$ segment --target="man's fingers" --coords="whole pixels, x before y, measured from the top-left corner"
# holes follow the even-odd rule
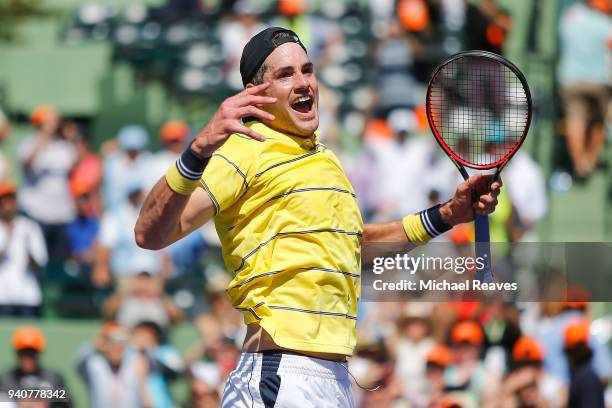
[[[250,95],[255,95],[263,91],[269,87],[271,83],[267,82],[266,82],[261,84],[254,86],[246,88],[242,93]]]
[[[486,205],[490,204],[494,204],[497,202],[497,198],[491,194],[486,194],[488,195],[484,195],[480,196],[479,201],[479,202],[484,204]]]
[[[469,185],[470,189],[478,194],[488,193],[491,192],[495,194],[499,194],[500,190],[504,183],[498,178],[496,179],[494,174],[478,174],[473,176],[472,176],[467,180]]]
[[[241,107],[251,105],[262,105],[275,103],[278,99],[276,97],[272,97],[255,95],[246,95],[236,100],[236,106]]]
[[[239,108],[237,112],[240,118],[249,117],[247,116],[252,116],[256,117],[260,119],[270,120],[271,121],[275,119],[275,116],[265,111],[254,106],[244,106],[246,107]]]

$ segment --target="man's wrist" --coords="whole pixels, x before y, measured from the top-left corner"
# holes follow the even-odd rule
[[[180,174],[187,179],[192,180],[199,180],[202,176],[205,168],[212,156],[202,156],[192,148],[193,142],[181,155],[177,160],[176,166]]]
[[[438,204],[424,211],[422,211],[421,216],[423,223],[429,235],[435,237],[449,230],[453,227],[453,223],[449,222],[452,217],[450,210],[446,203],[442,205]]]
[[[443,233],[451,229],[451,225],[444,221],[441,210],[443,206],[437,205],[415,214],[410,215],[403,218],[402,223],[407,237],[410,242],[419,243],[425,243]]]
[[[439,210],[440,217],[442,221],[443,222],[447,225],[452,228],[453,226],[457,224],[453,219],[452,212],[450,204],[450,201],[440,205]]]
[[[210,158],[213,154],[215,149],[213,147],[209,146],[200,146],[194,142],[190,144],[189,148],[193,153],[195,155],[202,160]]]

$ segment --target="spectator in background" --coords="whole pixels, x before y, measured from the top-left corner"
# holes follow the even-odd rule
[[[564,10],[559,26],[560,32],[560,58],[558,68],[558,75],[561,94],[564,100],[566,120],[565,125],[565,134],[569,153],[572,160],[575,174],[580,177],[584,177],[591,173],[595,167],[600,153],[605,141],[605,128],[611,91],[610,63],[612,40],[612,23],[610,17],[612,7],[609,1],[582,0]]]
[[[88,190],[97,191],[102,180],[102,169],[103,165],[101,160],[96,153],[92,152],[88,142],[77,123],[73,121],[67,120],[62,123],[60,131],[66,139],[74,141],[78,154],[79,160],[73,169],[70,175],[71,188],[74,182],[87,187]]]
[[[584,320],[577,320],[567,326],[564,333],[564,348],[570,368],[571,378],[569,389],[569,395],[568,408],[604,408],[604,394],[605,388],[601,380],[592,368],[591,361],[593,355],[593,351],[589,346],[589,335],[590,325],[588,321]]]
[[[116,140],[110,141],[104,144],[101,149],[104,157],[103,184],[103,201],[105,210],[115,211],[124,205],[128,200],[129,190],[129,183],[139,182],[141,186],[145,183],[149,176],[150,153],[146,150],[149,143],[149,136],[145,128],[139,125],[129,125],[120,129]]]
[[[487,335],[488,345],[485,356],[484,364],[488,372],[501,378],[505,373],[511,359],[513,348],[516,342],[521,336],[521,330],[519,326],[519,311],[513,303],[493,300],[486,303],[481,321],[483,324],[483,328]]]
[[[163,251],[153,251],[140,248],[135,242],[134,233],[134,228],[143,200],[142,182],[138,174],[133,178],[129,171],[122,175],[124,188],[127,195],[127,201],[114,210],[108,210],[104,215],[101,222],[99,241],[96,258],[96,263],[93,271],[92,280],[98,286],[107,286],[113,277],[121,282],[130,277],[144,272],[165,277],[169,275],[171,267],[170,257]]]
[[[393,368],[393,363],[388,352],[389,351],[382,342],[363,342],[356,347],[356,352],[350,360],[349,372],[353,375],[354,382],[359,384],[359,388],[353,388],[353,393],[355,396],[355,406],[360,408],[379,407],[408,408],[410,406],[402,397],[401,383],[394,373]]]
[[[484,334],[480,325],[474,321],[460,321],[451,330],[451,343],[455,363],[446,369],[447,386],[450,391],[460,391],[465,394],[468,399],[472,401],[478,406],[485,406],[494,399],[498,390],[499,380],[495,375],[487,372],[480,357],[483,350],[484,340]]]
[[[51,260],[63,260],[67,254],[65,231],[66,224],[75,217],[75,209],[69,188],[69,175],[78,160],[78,153],[73,141],[65,138],[65,134],[59,133],[60,118],[58,113],[52,106],[39,106],[31,114],[31,122],[35,129],[34,134],[24,140],[19,147],[17,154],[22,166],[24,174],[24,182],[19,192],[19,200],[20,206],[27,215],[37,221],[41,225]]]
[[[183,405],[183,408],[216,408],[220,406],[223,381],[221,381],[219,370],[214,363],[206,362],[196,362],[191,365],[189,372],[189,382],[190,388],[189,397],[189,401]]]
[[[236,366],[240,355],[240,349],[232,339],[226,337],[220,336],[210,337],[206,339],[202,339],[203,341],[199,346],[197,350],[191,349],[186,359],[192,372],[203,367],[213,367],[218,376],[218,382],[224,383]],[[201,366],[202,362],[207,366]],[[221,387],[218,391],[222,393]],[[208,366],[208,364],[213,364],[213,366]]]
[[[418,88],[414,74],[415,44],[407,38],[398,20],[393,20],[390,24],[386,37],[377,44],[374,56],[374,63],[376,67],[377,88],[377,109],[381,117],[386,117],[393,109],[404,108],[412,108],[417,105],[420,99],[417,94]]]
[[[503,180],[508,192],[508,196],[512,204],[512,214],[509,225],[509,239],[514,242],[530,239],[528,234],[533,228],[546,214],[548,207],[548,201],[546,187],[546,180],[541,167],[528,153],[523,150],[518,150],[512,159],[504,169]],[[531,180],[526,184],[524,180]]]
[[[0,147],[5,142],[11,132],[10,123],[4,112],[0,108]],[[2,149],[0,149],[0,182],[7,180],[10,174],[10,164],[4,153]]]
[[[259,20],[258,16],[263,11],[260,3],[256,0],[238,0],[233,5],[231,15],[228,20],[219,25],[219,37],[221,41],[223,49],[225,64],[224,68],[227,78],[228,85],[234,90],[241,90],[243,87],[241,76],[239,74],[239,66],[242,50],[250,38],[267,27]]]
[[[147,384],[149,373],[149,366],[146,356],[142,353],[126,353],[129,339],[129,334],[127,330],[115,322],[109,322],[104,324],[100,333],[93,343],[84,345],[77,357],[77,369],[89,389],[89,407],[94,408],[130,408],[153,407]]]
[[[425,359],[426,363],[424,376],[425,386],[425,391],[423,400],[415,402],[415,407],[429,407],[436,406],[444,395],[446,387],[445,374],[445,369],[452,363],[453,357],[451,351],[444,344],[438,344],[430,350]]]
[[[395,362],[394,370],[398,380],[401,385],[404,398],[416,406],[420,406],[425,398],[426,387],[425,376],[426,356],[436,344],[431,337],[430,322],[428,317],[431,313],[431,308],[428,304],[414,302],[406,305],[402,315],[397,321],[397,334],[386,341],[387,347]]]
[[[76,218],[67,225],[67,232],[69,261],[76,263],[79,275],[86,276],[89,280],[95,257],[95,251],[100,225],[101,204],[100,197],[100,185],[102,178],[102,162],[98,156],[90,150],[87,142],[76,123],[72,121],[65,121],[62,125],[62,132],[68,135],[74,140],[78,150],[80,159],[70,176],[70,190],[75,204]]]
[[[543,370],[543,360],[544,350],[534,338],[523,336],[516,341],[512,351],[511,370],[504,380],[500,392],[500,405],[505,408],[520,407],[549,408],[562,408],[567,397],[567,393],[560,380],[551,375]]]
[[[369,210],[374,220],[385,221],[396,218],[402,214],[415,212],[431,203],[429,195],[434,186],[441,194],[441,200],[445,201],[451,197],[459,177],[456,169],[448,159],[440,155],[440,150],[433,138],[416,134],[418,120],[412,109],[394,109],[389,115],[386,121],[381,120],[380,127],[387,129],[388,134],[366,134],[362,163],[366,160],[370,164],[357,177],[362,178],[356,184],[358,196],[365,202],[361,204],[371,206]],[[405,188],[406,184],[412,186],[409,193]],[[398,175],[401,175],[402,183],[398,183]],[[362,189],[363,185],[369,185],[370,189]]]
[[[4,182],[0,184],[0,316],[40,317],[41,313],[40,306],[42,302],[42,296],[36,271],[46,265],[48,256],[42,232],[38,224],[23,216],[17,215],[16,190],[12,183]]]
[[[211,309],[195,318],[196,327],[200,334],[200,338],[188,353],[188,361],[194,361],[198,359],[203,355],[210,344],[216,344],[221,342],[224,338],[229,339],[237,345],[241,345],[246,333],[246,327],[240,314],[233,307],[227,295],[226,289],[231,281],[223,272],[214,276],[207,282],[206,289],[206,296]]]
[[[186,147],[186,143],[190,136],[190,129],[187,123],[178,120],[174,121],[168,121],[163,124],[159,131],[159,135],[161,146],[160,150],[152,155],[149,161],[148,176],[144,185],[144,190],[149,191],[159,179],[159,174],[163,174],[176,160]]]
[[[564,347],[563,338],[566,328],[576,320],[587,318],[589,304],[586,300],[588,295],[578,288],[569,287],[567,298],[573,300],[556,304],[559,308],[550,312],[553,316],[543,316],[537,328],[536,336],[546,350],[544,358],[544,366],[547,371],[559,377],[565,385],[570,383],[571,374],[564,353]],[[609,347],[594,336],[589,336],[589,346],[594,354],[590,360],[593,368],[601,380],[608,381],[612,375],[612,360]],[[544,309],[549,304],[543,303],[539,306]]]
[[[78,264],[82,266],[87,270],[90,270],[95,260],[95,249],[100,227],[100,219],[99,196],[97,191],[87,183],[76,178],[71,181],[71,193],[74,198],[77,211],[76,218],[67,225],[67,232],[69,253],[69,257]]]
[[[169,408],[173,406],[170,390],[170,383],[177,378],[183,372],[183,363],[177,350],[171,345],[163,341],[164,335],[161,328],[157,323],[150,321],[141,321],[131,330],[131,338],[132,352],[139,353],[145,356],[148,362],[148,371],[147,388],[154,408]]]
[[[309,5],[307,0],[278,0],[277,9],[280,16],[269,25],[283,27],[292,30],[297,34],[308,51],[309,59],[317,66],[322,66],[333,59],[333,55],[334,46],[343,42],[344,38],[343,34],[339,27],[335,22],[327,20],[309,12]]]
[[[499,54],[503,54],[503,47],[508,33],[512,25],[511,17],[508,12],[500,8],[496,0],[484,0],[480,2],[474,2],[469,0],[465,0],[466,4],[465,33],[465,49],[472,50],[481,50],[493,52]]]
[[[55,371],[44,368],[40,361],[40,355],[44,351],[46,342],[43,334],[38,328],[31,326],[20,326],[15,329],[12,337],[12,341],[17,359],[17,365],[10,370],[0,375],[0,393],[8,393],[9,390],[47,390],[60,393],[64,392],[64,402],[58,399],[54,402],[47,402],[43,400],[44,407],[58,408],[63,407],[71,407],[70,394],[61,375]]]
[[[163,279],[159,276],[152,276],[147,272],[142,272],[130,279],[128,287],[121,288],[108,298],[103,307],[103,315],[108,319],[116,320],[123,326],[131,329],[136,327],[141,320],[155,323],[165,335],[171,326],[182,319],[182,312],[178,307],[163,291]]]

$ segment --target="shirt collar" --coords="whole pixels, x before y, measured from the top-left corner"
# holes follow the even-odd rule
[[[276,130],[258,121],[250,121],[245,123],[246,126],[261,134],[267,138],[283,140],[291,140],[298,146],[306,150],[311,150],[319,145],[319,130],[315,131],[312,137],[308,138],[287,134]]]

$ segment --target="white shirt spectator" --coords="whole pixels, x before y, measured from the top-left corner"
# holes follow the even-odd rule
[[[111,256],[110,265],[112,273],[119,276],[129,276],[137,274],[144,271],[154,275],[160,272],[161,256],[159,252],[152,251],[140,248],[136,243],[134,235],[134,230],[140,209],[127,203],[119,208],[118,210],[105,213],[102,219],[99,239],[101,244],[111,250]]]
[[[129,183],[138,179],[145,187],[151,176],[150,161],[151,163],[151,154],[146,151],[141,151],[134,159],[130,159],[124,151],[120,150],[111,154],[105,158],[104,163],[103,188],[104,206],[106,210],[115,210],[127,202]],[[167,168],[159,175],[158,180],[165,172]]]
[[[610,84],[611,79],[610,52],[608,47],[610,35],[612,35],[612,23],[609,17],[603,13],[593,9],[582,2],[577,2],[563,12],[559,26],[560,32],[560,56],[558,66],[558,77],[560,84],[565,86],[582,82],[598,84]]]
[[[539,165],[526,153],[519,150],[505,168],[502,174],[502,178],[507,189],[512,203],[516,210],[522,224],[526,226],[530,226],[544,217],[547,210],[546,182],[542,171]]]
[[[21,207],[28,215],[45,224],[63,224],[72,220],[75,215],[75,209],[73,199],[70,193],[68,175],[77,160],[77,150],[71,141],[53,138],[44,148],[40,150],[32,162],[31,168],[24,173],[24,184],[20,190],[18,198]],[[18,150],[18,157],[23,162],[31,153],[38,143],[36,136],[30,136],[20,146]]]
[[[397,354],[397,362],[395,367],[395,371],[401,384],[403,384],[403,392],[405,397],[416,403],[421,399],[426,392],[426,380],[425,376],[426,362],[427,355],[435,345],[435,341],[430,338],[426,338],[418,342],[414,342],[405,338],[398,340],[396,352]]]
[[[46,265],[48,258],[44,239],[39,224],[22,216],[17,216],[14,220],[10,231],[5,224],[0,223],[0,305],[39,306],[42,300],[41,291],[35,274],[31,267],[31,260],[41,267]]]
[[[137,408],[143,406],[141,403],[140,385],[134,358],[125,357],[118,371],[114,372],[106,359],[103,355],[96,352],[92,346],[88,345],[81,350],[77,359],[77,369],[89,387],[90,399],[90,407],[95,408],[106,408],[110,407],[123,408]]]
[[[430,206],[429,197],[430,191],[434,189],[440,193],[440,199],[443,201],[452,195],[453,187],[449,187],[456,183],[459,174],[448,159],[439,156],[438,147],[433,138],[421,136],[410,136],[402,145],[396,141],[374,139],[366,140],[365,146],[374,161],[374,168],[376,187],[373,193],[381,207],[377,212],[386,220],[395,219],[421,210]]]
[[[253,17],[246,16],[244,17],[239,17],[234,21],[229,21],[219,26],[219,37],[221,41],[225,58],[226,64],[225,68],[228,76],[227,80],[230,86],[236,90],[241,90],[243,86],[241,77],[239,73],[239,66],[242,50],[251,37],[265,29],[266,25],[258,21]],[[234,7],[235,11],[241,15],[255,12],[257,9],[249,10],[240,10],[248,2],[240,1]]]
[[[143,183],[144,191],[150,191],[159,180],[164,175],[171,165],[173,165],[177,159],[179,155],[168,150],[161,150],[149,156],[147,168],[147,176]]]

